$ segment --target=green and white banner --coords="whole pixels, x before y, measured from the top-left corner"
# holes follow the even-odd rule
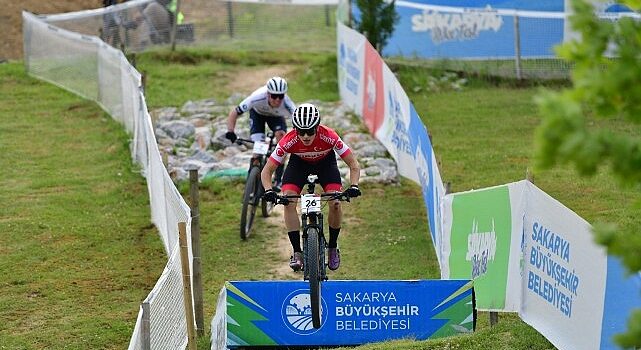
[[[441,278],[445,279],[468,278],[474,280],[477,297],[477,309],[485,310],[518,311],[520,304],[521,235],[514,232],[522,233],[523,221],[525,180],[515,183],[473,191],[451,194],[444,196],[444,225],[442,241],[442,255]]]

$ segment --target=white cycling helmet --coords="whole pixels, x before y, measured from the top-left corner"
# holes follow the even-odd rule
[[[288,86],[286,80],[280,77],[276,76],[269,79],[266,84],[267,89],[268,93],[273,94],[284,94],[287,92]]]
[[[320,115],[319,111],[315,105],[308,103],[304,103],[297,107],[292,116],[292,122],[294,127],[298,129],[306,130],[316,128],[320,123]]]

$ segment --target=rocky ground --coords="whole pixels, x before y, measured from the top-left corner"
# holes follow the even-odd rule
[[[152,111],[158,145],[167,160],[167,167],[171,176],[176,182],[187,179],[189,169],[198,169],[200,179],[222,176],[237,176],[244,177],[248,168],[252,152],[249,148],[243,145],[232,144],[225,138],[227,114],[244,96],[237,93],[224,102],[218,102],[212,99],[186,102],[181,108],[171,107],[163,108]],[[357,156],[361,165],[361,183],[398,183],[399,177],[395,163],[381,143],[365,132],[359,119],[355,117],[341,103],[322,103],[315,101],[309,101],[318,105],[322,115],[322,123],[338,131],[342,138],[353,150]],[[249,138],[248,115],[242,115],[238,120],[236,132],[240,137]],[[339,160],[339,169],[347,184],[348,169],[344,163]]]

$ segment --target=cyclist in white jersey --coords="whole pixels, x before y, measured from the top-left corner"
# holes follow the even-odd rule
[[[294,103],[287,94],[288,86],[286,80],[276,76],[269,79],[265,85],[257,89],[251,94],[243,100],[240,104],[230,111],[227,122],[228,130],[225,137],[233,143],[237,140],[237,136],[234,131],[238,116],[249,110],[250,116],[250,138],[255,141],[263,141],[265,138],[265,123],[273,131],[277,142],[286,134],[287,128],[286,119],[291,118],[292,114],[296,108]],[[277,170],[274,182],[274,187],[279,190],[281,186],[281,180],[284,168],[282,164]]]

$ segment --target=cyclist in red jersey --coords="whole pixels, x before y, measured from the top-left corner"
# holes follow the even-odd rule
[[[273,173],[283,162],[285,156],[291,153],[289,161],[284,173],[282,191],[287,195],[299,194],[307,181],[308,174],[316,174],[322,187],[325,192],[336,191],[341,191],[341,177],[337,165],[336,154],[338,154],[349,167],[349,178],[351,186],[345,191],[351,197],[356,197],[362,195],[358,185],[360,174],[360,167],[356,157],[335,131],[328,127],[320,124],[320,114],[316,106],[306,103],[300,105],[294,112],[292,118],[293,129],[282,138],[267,162],[261,174],[261,180],[265,190],[264,199],[269,201],[276,202],[277,194],[272,188],[271,178]],[[284,217],[285,223],[293,250],[289,266],[295,271],[303,269],[303,259],[300,241],[300,223],[297,211],[296,201],[285,206]],[[336,200],[331,203],[328,216],[329,230],[328,253],[329,257],[328,266],[331,270],[336,270],[340,265],[340,252],[337,246],[337,240],[341,229],[342,213],[340,201]]]

